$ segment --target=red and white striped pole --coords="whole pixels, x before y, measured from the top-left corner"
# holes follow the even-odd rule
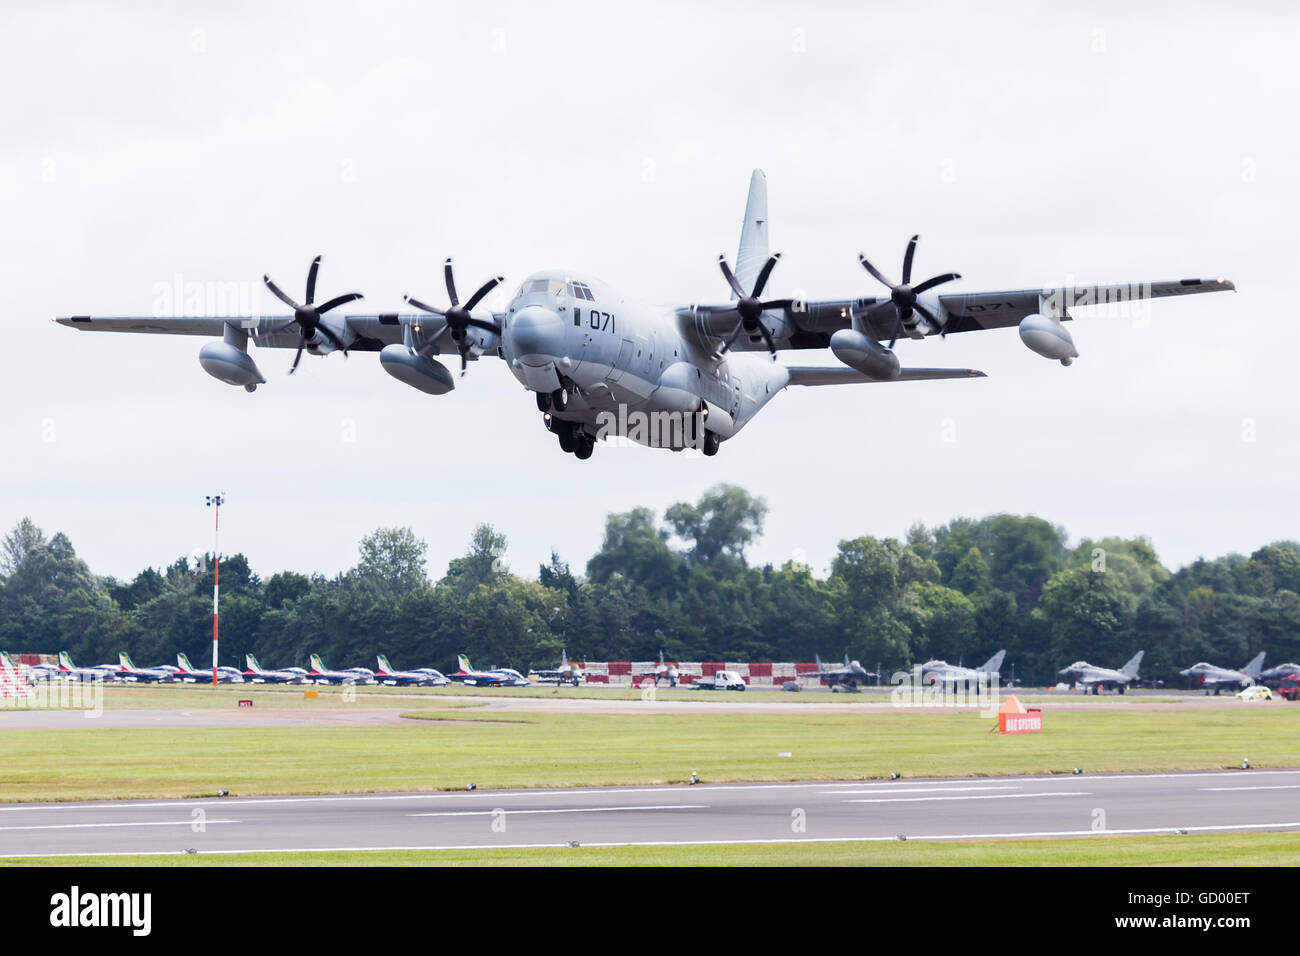
[[[219,510],[224,501],[224,493],[207,497],[207,504],[214,508],[214,585],[213,608],[213,641],[212,664],[212,686],[216,687],[218,683],[218,645],[219,623],[218,605],[219,595]]]

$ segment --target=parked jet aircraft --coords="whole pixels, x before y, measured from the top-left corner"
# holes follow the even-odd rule
[[[1058,672],[1071,681],[1082,685],[1085,693],[1090,689],[1095,696],[1103,689],[1107,687],[1124,694],[1126,686],[1137,679],[1138,670],[1145,651],[1139,650],[1121,669],[1115,670],[1091,665],[1084,661],[1078,661]]]
[[[65,680],[102,680],[106,681],[118,679],[118,668],[112,665],[97,665],[90,667],[79,668],[73,664],[67,651],[60,651],[58,655],[59,664],[58,671],[59,678]]]
[[[562,659],[559,667],[551,670],[543,670],[535,672],[539,682],[562,684],[569,683],[576,687],[580,685],[584,675],[582,669],[575,664],[568,661],[566,651],[562,648]]]
[[[178,667],[176,674],[177,678],[183,682],[190,683],[197,683],[210,682],[212,675],[211,669],[199,670],[193,667],[185,653],[179,651],[177,655]],[[218,666],[217,671],[217,677],[218,683],[244,683],[244,678],[241,672],[236,668],[228,666]]]
[[[1006,651],[1001,649],[980,667],[971,669],[948,664],[941,660],[932,660],[922,664],[922,681],[931,685],[942,682],[959,682],[978,683],[981,679],[989,683],[994,676],[999,676],[1001,667]]]
[[[1300,674],[1300,664],[1287,662],[1263,671],[1260,675],[1261,682],[1268,683],[1275,686],[1279,682],[1290,676]]]
[[[1217,696],[1223,688],[1234,689],[1243,689],[1259,682],[1265,653],[1261,652],[1239,671],[1214,666],[1204,662],[1199,662],[1191,667],[1179,672],[1181,676],[1193,678],[1206,688],[1207,695],[1212,690]]]
[[[530,686],[530,682],[517,671],[510,668],[501,668],[488,671],[474,671],[466,655],[462,654],[458,656],[458,671],[448,676],[453,681],[460,682],[468,686],[500,686],[515,687]]]
[[[174,682],[179,680],[176,670],[165,666],[161,666],[146,668],[139,668],[135,666],[126,652],[119,652],[119,665],[116,675],[119,680],[129,682],[151,683],[158,682]]]
[[[665,663],[664,656],[662,648],[659,653],[659,663],[654,672],[655,684],[656,688],[661,679],[667,680],[670,687],[676,687],[679,679],[679,673],[675,663]]]
[[[984,373],[966,368],[902,368],[893,348],[899,337],[916,339],[1015,326],[1028,349],[1068,366],[1079,354],[1065,325],[1075,307],[1228,290],[1235,285],[1224,278],[938,294],[937,288],[962,277],[951,271],[913,282],[913,264],[919,236],[908,241],[898,282],[860,254],[859,263],[889,293],[814,300],[772,295],[768,286],[781,254],[769,254],[766,176],[753,171],[735,270],[722,255],[718,263],[731,299],[661,310],[640,305],[598,279],[572,271],[543,271],[527,276],[500,313],[482,305],[504,277],[488,279],[464,302],[459,298],[450,257],[443,266],[449,307],[406,297],[415,313],[330,314],[363,296],[352,291],[318,303],[316,289],[320,256],[311,263],[301,304],[265,276],[266,289],[292,310],[291,316],[229,317],[60,317],[54,321],[76,329],[221,337],[200,348],[199,364],[217,380],[252,391],[267,381],[247,346],[296,349],[291,374],[305,351],[317,356],[354,351],[378,352],[380,365],[398,380],[433,396],[455,388],[455,376],[435,356],[458,356],[463,376],[469,361],[497,355],[535,399],[545,427],[555,434],[563,451],[590,458],[597,440],[619,434],[639,443],[676,450],[694,446],[710,456],[743,429],[784,387],[977,378]],[[783,350],[815,350],[838,361],[833,367],[788,365],[774,361]]]
[[[24,677],[30,682],[46,681],[59,678],[59,670],[57,666],[39,664],[35,665],[28,665],[16,660],[6,651],[0,651],[0,668],[12,671]]]
[[[370,684],[375,683],[375,677],[373,672],[366,668],[352,668],[339,671],[332,671],[324,666],[320,655],[313,653],[310,657],[311,668],[308,672],[308,677],[317,683],[326,684]]]
[[[295,667],[273,670],[267,670],[261,667],[255,656],[251,654],[246,654],[246,663],[247,669],[243,674],[247,682],[252,683],[278,684],[283,683],[305,683],[310,681],[307,671],[299,667]]]
[[[815,654],[815,660],[817,667],[817,676],[829,685],[832,691],[838,691],[841,687],[852,692],[858,691],[860,687],[874,680],[878,676],[873,672],[869,672],[857,661],[851,661],[846,652],[843,667],[839,669],[829,670],[824,669],[819,656]]]
[[[397,671],[393,669],[385,655],[377,655],[377,661],[379,669],[375,676],[376,682],[390,686],[442,686],[452,682],[436,669],[428,668],[417,669],[412,671]]]

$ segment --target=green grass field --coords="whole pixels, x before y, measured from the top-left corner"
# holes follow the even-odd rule
[[[1120,709],[1048,712],[1043,734],[1005,736],[988,733],[993,721],[973,713],[916,713],[903,711],[791,714],[728,713],[714,714],[645,713],[622,715],[527,713],[488,714],[473,710],[414,711],[413,716],[436,717],[397,726],[179,728],[0,730],[0,802],[202,796],[224,788],[237,795],[461,789],[471,780],[481,788],[676,783],[697,769],[704,782],[874,778],[896,771],[909,777],[1048,773],[1167,770],[1237,767],[1246,756],[1254,767],[1300,766],[1300,707],[1257,707],[1174,712]]]
[[[657,847],[616,847],[411,851],[369,851],[340,853],[259,853],[105,857],[49,857],[0,860],[0,865],[153,866],[797,866],[1184,866],[1193,861],[1199,866],[1300,866],[1300,833],[1264,833],[1254,834],[1075,838],[1071,839],[946,842],[824,842]]]

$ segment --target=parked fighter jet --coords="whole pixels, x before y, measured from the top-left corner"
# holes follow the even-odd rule
[[[110,681],[118,679],[118,668],[112,665],[97,665],[90,667],[77,667],[73,664],[67,651],[60,651],[58,655],[59,665],[57,675],[59,679],[76,681],[81,680],[95,680]]]
[[[431,668],[424,668],[411,671],[397,671],[393,669],[385,655],[377,655],[377,661],[379,670],[375,675],[376,682],[389,686],[442,686],[452,682],[440,672]]]
[[[246,654],[246,663],[247,669],[243,675],[248,683],[278,684],[285,683],[305,683],[310,681],[307,671],[300,667],[295,667],[273,670],[267,670],[261,667],[254,654]]]
[[[318,257],[310,265],[302,303],[264,276],[265,287],[292,312],[275,316],[64,316],[54,321],[74,329],[209,336],[198,357],[203,370],[223,383],[252,392],[267,381],[247,347],[294,349],[293,373],[305,351],[319,357],[335,352],[376,352],[379,366],[399,381],[432,396],[453,390],[456,378],[435,356],[457,356],[463,375],[470,361],[498,356],[521,385],[535,396],[540,422],[569,454],[589,459],[598,440],[620,436],[646,446],[715,454],[787,387],[983,378],[983,372],[965,368],[902,368],[894,347],[899,338],[921,340],[1016,326],[1023,345],[1044,358],[1070,365],[1079,353],[1066,324],[1077,307],[1231,290],[1234,284],[1222,277],[1096,285],[1036,286],[1011,291],[939,291],[962,276],[946,271],[918,281],[912,274],[919,236],[908,241],[896,281],[860,253],[858,261],[877,288],[820,299],[774,294],[769,283],[781,254],[770,252],[766,175],[754,170],[734,270],[722,254],[717,260],[728,298],[660,308],[641,304],[592,276],[564,270],[539,271],[525,278],[499,313],[482,304],[504,278],[492,277],[462,302],[449,258],[444,262],[445,306],[406,296],[413,313],[338,314],[337,309],[363,297],[355,291],[317,302]],[[774,359],[786,350],[813,350],[833,365],[785,364]],[[115,351],[110,365],[121,378],[124,359]],[[137,364],[127,381],[141,378]]]
[[[203,683],[211,681],[212,674],[211,669],[205,670],[199,670],[193,667],[186,654],[178,652],[177,656],[178,668],[176,675],[179,680],[186,683]],[[228,666],[218,666],[217,671],[217,683],[245,683],[244,676],[237,668]]]
[[[1081,684],[1086,694],[1090,688],[1094,696],[1107,686],[1123,694],[1127,685],[1136,680],[1140,664],[1145,652],[1140,649],[1121,669],[1117,670],[1094,666],[1081,659],[1058,672],[1070,681]]]
[[[1292,675],[1300,675],[1300,664],[1287,662],[1263,671],[1260,675],[1261,682],[1267,683],[1271,686],[1275,686],[1283,680]]]
[[[676,687],[679,679],[679,673],[675,663],[665,663],[664,654],[661,648],[659,655],[659,663],[654,672],[655,686],[657,687],[661,679],[667,680],[670,687]]]
[[[0,668],[12,671],[33,682],[53,680],[59,678],[59,667],[51,665],[28,665],[13,659],[9,652],[3,650],[0,654]]]
[[[176,669],[163,665],[147,668],[139,668],[135,666],[126,652],[119,652],[119,667],[116,673],[117,680],[133,683],[137,682],[142,683],[175,682],[179,679]]]
[[[842,688],[851,692],[856,692],[864,685],[875,679],[879,675],[868,671],[856,660],[851,661],[846,651],[843,668],[831,670],[824,669],[819,656],[815,654],[815,659],[818,670],[817,675],[821,680],[829,685],[832,692],[838,691]]]
[[[540,683],[571,684],[576,687],[580,685],[584,675],[582,669],[575,664],[568,661],[566,651],[562,648],[562,659],[559,667],[555,669],[530,672],[535,674]]]
[[[354,668],[338,671],[329,670],[323,663],[320,655],[313,653],[310,657],[311,668],[308,672],[308,677],[317,683],[324,684],[375,684],[375,673],[366,668]]]
[[[999,676],[1002,663],[1006,653],[1005,649],[1001,649],[980,667],[971,669],[948,664],[941,660],[932,660],[922,664],[922,681],[931,685],[950,682],[956,683],[963,682],[977,683],[981,681],[991,682],[992,678]]]
[[[458,656],[459,671],[448,676],[453,681],[460,682],[468,686],[515,687],[530,686],[530,682],[517,671],[510,668],[503,668],[486,671],[477,671],[473,669],[466,655],[462,654]]]
[[[1179,672],[1181,676],[1192,678],[1205,688],[1208,695],[1212,689],[1214,694],[1218,695],[1222,689],[1243,689],[1257,683],[1261,677],[1261,671],[1265,653],[1261,652],[1239,671],[1219,667],[1203,662],[1199,662],[1191,667]]]

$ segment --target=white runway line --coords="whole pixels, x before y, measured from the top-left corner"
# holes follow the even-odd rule
[[[495,815],[499,813],[505,815],[542,814],[583,813],[674,810],[691,809],[708,809],[708,805],[658,805],[654,806],[624,806],[577,808],[559,808],[510,810],[500,808],[486,810],[448,811],[415,813],[406,815],[410,817],[454,817]]]
[[[1287,789],[1300,789],[1300,784],[1295,784],[1291,785],[1264,785],[1232,787],[1216,787],[1198,788],[1202,791],[1213,792],[1236,791],[1272,790]]]
[[[979,791],[1016,790],[1020,788],[1012,785],[1005,786],[978,786],[912,787],[899,787],[887,786],[865,789],[854,789],[834,791],[829,791],[827,795],[855,795],[887,792],[898,793],[915,793]]]
[[[1053,792],[1002,794],[993,794],[949,796],[901,797],[877,798],[863,798],[842,801],[846,803],[886,803],[909,802],[943,801],[1008,799],[1027,799],[1051,797],[1082,796],[1093,795],[1089,792]]]
[[[8,826],[0,827],[0,831],[52,830],[94,828],[148,827],[181,825],[190,826],[195,822],[192,820],[171,820],[167,821],[129,822],[115,822],[60,824]],[[218,820],[205,820],[203,825],[216,824],[233,824],[241,821],[226,819]]]

